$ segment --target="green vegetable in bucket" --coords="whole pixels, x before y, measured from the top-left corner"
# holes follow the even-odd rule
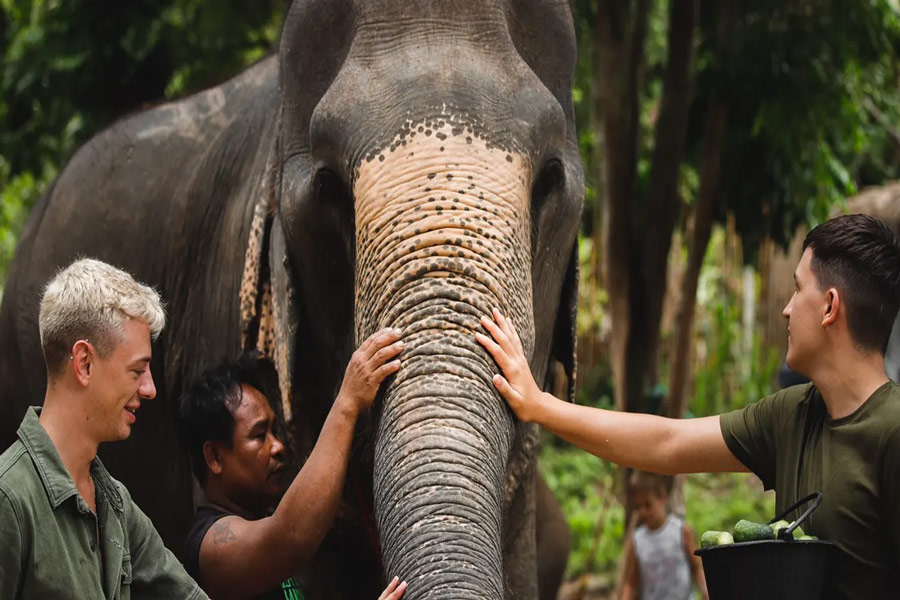
[[[780,540],[780,531],[788,529],[793,524],[785,520],[780,520],[770,525],[773,529],[775,538]],[[793,530],[792,535],[795,540],[804,538],[805,534],[800,526],[798,526]]]
[[[730,533],[721,531],[706,531],[701,535],[700,544],[701,548],[705,548],[715,546],[725,545],[734,543],[733,537]]]
[[[779,536],[780,531],[788,529],[790,527],[791,523],[787,521],[782,519],[770,525],[774,532],[776,540]]]
[[[735,542],[743,542],[765,540],[770,540],[775,538],[775,533],[771,525],[758,523],[742,519],[735,524],[733,538]]]

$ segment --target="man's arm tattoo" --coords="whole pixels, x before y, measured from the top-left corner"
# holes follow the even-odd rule
[[[219,544],[231,543],[237,539],[231,528],[230,524],[227,519],[223,519],[214,524],[212,528],[213,538],[214,543]]]

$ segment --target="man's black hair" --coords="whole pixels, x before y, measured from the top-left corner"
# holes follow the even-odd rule
[[[822,291],[832,287],[838,288],[845,306],[850,335],[862,349],[879,351],[883,355],[900,305],[900,244],[894,231],[884,222],[868,215],[855,214],[836,217],[814,228],[804,239],[803,249],[812,248],[811,268]]]
[[[233,443],[235,421],[233,414],[242,400],[241,384],[250,386],[265,394],[263,361],[254,352],[244,354],[236,360],[229,360],[207,370],[183,393],[179,401],[178,418],[180,435],[189,455],[194,474],[201,485],[205,485],[207,469],[203,451],[204,444],[208,441],[220,442],[230,448]]]

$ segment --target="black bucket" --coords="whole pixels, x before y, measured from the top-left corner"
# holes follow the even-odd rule
[[[710,600],[822,600],[829,558],[834,548],[834,543],[820,540],[793,540],[793,530],[803,522],[821,502],[822,493],[814,493],[800,500],[774,519],[770,523],[783,519],[801,505],[813,499],[812,505],[787,529],[779,531],[779,539],[745,542],[699,549],[694,552],[702,559]]]

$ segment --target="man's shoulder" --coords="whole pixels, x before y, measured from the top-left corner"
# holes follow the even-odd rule
[[[771,395],[770,398],[778,398],[780,401],[791,404],[798,404],[808,402],[817,396],[817,389],[813,383],[809,382],[786,387],[780,390]]]
[[[879,403],[871,414],[872,418],[870,420],[875,423],[889,441],[890,445],[900,451],[900,384],[889,382],[888,384],[887,395],[884,402]]]
[[[887,394],[886,399],[887,401],[882,403],[879,407],[880,410],[890,414],[900,415],[900,384],[890,381],[886,385],[886,390]]]
[[[805,421],[809,418],[824,420],[827,416],[821,395],[813,383],[803,383],[782,389],[768,397],[777,407],[774,416],[776,420],[782,420],[786,423]]]
[[[196,508],[195,515],[190,527],[188,538],[195,537],[199,538],[196,543],[201,542],[210,528],[217,522],[224,518],[238,516],[233,513],[229,512],[207,505],[201,505]]]
[[[21,509],[22,505],[29,504],[32,500],[35,493],[39,492],[43,493],[42,485],[34,464],[24,445],[21,440],[17,440],[0,455],[0,500],[5,500]]]
[[[26,484],[36,480],[37,474],[34,463],[22,441],[18,439],[0,455],[0,487],[7,488],[14,490],[20,489]]]
[[[0,478],[2,478],[21,458],[24,454],[27,454],[27,450],[20,439],[16,439],[9,447],[0,454]]]
[[[222,518],[233,516],[232,514],[207,505],[202,505],[197,507],[194,517],[184,543],[183,552],[184,566],[189,575],[197,579],[199,575],[199,557],[202,543],[210,529]]]
[[[773,422],[784,424],[803,411],[816,407],[817,391],[812,383],[802,383],[779,390],[734,412],[738,413],[747,409],[760,416],[768,415]]]
[[[896,432],[900,435],[900,384],[889,381],[885,386],[874,393],[865,404],[863,408],[858,411],[861,416],[857,421],[864,422],[869,426],[884,432]]]

